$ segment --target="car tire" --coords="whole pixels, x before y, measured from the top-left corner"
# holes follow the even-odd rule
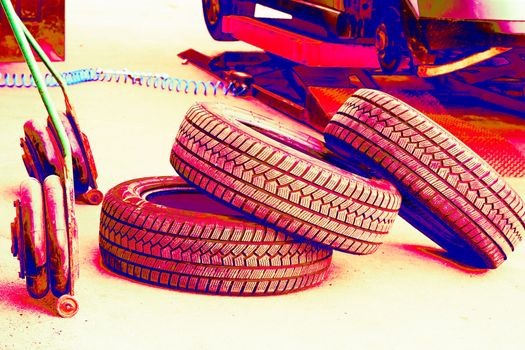
[[[246,220],[228,208],[207,198],[178,176],[144,178],[125,182],[116,186],[106,194],[102,207],[100,227],[100,250],[103,263],[111,270],[135,280],[165,287],[203,293],[229,295],[265,295],[289,293],[313,286],[324,280],[331,261],[332,251],[306,242],[300,242],[271,229]]]
[[[214,198],[257,221],[300,239],[307,239],[344,252],[359,254],[369,254],[378,249],[393,223],[400,205],[400,195],[392,185],[385,181],[369,180],[343,170],[322,159],[328,155],[322,141],[322,135],[312,130],[300,131],[302,125],[292,120],[276,122],[270,118],[244,110],[219,104],[195,104],[188,112],[181,126],[171,153],[171,162],[177,173],[195,186]]]
[[[202,5],[205,23],[208,30],[213,39],[217,41],[238,41],[234,37],[229,34],[223,32],[222,27],[223,17],[229,15],[233,14],[233,0],[202,0]]]
[[[448,252],[455,259],[474,267],[493,268],[499,266],[523,238],[525,206],[522,199],[487,163],[454,136],[420,112],[394,97],[382,92],[362,88],[348,99],[326,126],[325,137],[328,147],[338,154],[359,160],[368,166],[370,175],[386,179],[395,185],[403,196],[403,204],[400,211],[401,216]]]
[[[375,44],[377,52],[378,61],[383,72],[387,74],[391,74],[396,72],[400,64],[403,57],[404,46],[402,45],[403,41],[403,37],[401,21],[399,10],[392,7],[389,7],[381,16],[378,26],[376,27],[375,40]]]

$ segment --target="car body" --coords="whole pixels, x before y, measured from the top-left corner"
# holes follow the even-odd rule
[[[459,55],[481,50],[491,47],[504,47],[508,48],[525,47],[525,4],[520,0],[444,0],[440,1],[422,0],[404,0],[405,16],[405,27],[406,35],[411,42],[411,49],[423,63],[439,63],[440,56],[455,50],[459,50]],[[424,52],[418,52],[420,48]],[[446,58],[441,57],[442,62]]]
[[[463,59],[467,64],[477,63],[482,59],[487,59],[505,50],[497,50],[485,55],[479,55],[469,61],[469,57],[494,48],[504,48],[525,47],[525,7],[522,0],[333,0],[202,0],[206,2],[217,2],[230,8],[229,14],[237,14],[236,8],[244,7],[243,15],[254,12],[246,11],[247,4],[252,10],[257,4],[291,15],[290,19],[274,18],[257,18],[257,20],[307,36],[331,42],[365,45],[376,45],[379,63],[385,72],[393,72],[398,68],[402,57],[409,57],[413,66],[428,65],[444,65]]]

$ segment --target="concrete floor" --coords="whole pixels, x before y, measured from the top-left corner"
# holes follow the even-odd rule
[[[402,220],[397,221],[379,253],[362,257],[335,253],[328,280],[316,288],[287,296],[248,298],[205,296],[153,287],[117,276],[101,266],[98,248],[98,222],[100,207],[77,205],[80,242],[81,277],[78,281],[76,294],[80,302],[80,312],[73,319],[62,319],[53,315],[53,300],[35,301],[26,294],[24,281],[18,279],[18,261],[10,255],[10,223],[15,215],[13,205],[19,182],[27,176],[20,157],[19,138],[22,134],[22,125],[29,118],[46,118],[36,90],[1,89],[0,94],[0,148],[0,230],[0,349],[135,349],[146,348],[205,349],[210,348],[247,349],[290,348],[383,349],[430,348],[467,349],[521,349],[525,341],[525,250],[521,246],[498,270],[486,271],[467,269],[428,253],[424,249],[436,246]],[[211,54],[230,49],[251,49],[242,43],[216,43],[209,36],[202,21],[200,1],[160,0],[142,2],[93,0],[67,3],[67,61],[58,65],[60,71],[84,67],[127,68],[133,70],[163,72],[184,78],[207,79],[206,75],[190,65],[182,65],[176,54],[190,47]],[[109,83],[92,83],[70,88],[81,127],[89,137],[99,172],[99,186],[104,191],[122,181],[142,176],[174,174],[169,159],[169,151],[184,113],[193,102],[204,100],[220,101],[259,110],[269,110],[252,100],[218,97],[195,97]],[[508,179],[520,193],[525,196],[525,179]],[[2,65],[0,71],[24,71],[23,65]],[[57,102],[62,101],[57,90],[52,90]]]

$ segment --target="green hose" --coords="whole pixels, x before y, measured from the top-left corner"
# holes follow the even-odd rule
[[[29,43],[42,61],[46,67],[51,73],[61,88],[67,101],[68,99],[68,94],[67,85],[61,74],[54,68],[50,60],[36,40],[24,24],[20,21],[21,26],[27,39]]]

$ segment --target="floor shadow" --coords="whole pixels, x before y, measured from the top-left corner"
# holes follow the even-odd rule
[[[37,314],[42,314],[52,316],[56,316],[55,305],[57,300],[50,293],[45,297],[41,299],[34,299],[28,294],[24,283],[6,283],[4,284],[0,284],[0,304],[4,304],[11,308],[15,309],[19,312],[23,312],[25,311]]]
[[[481,275],[487,273],[490,269],[479,267],[467,257],[461,257],[455,256],[442,249],[412,244],[392,244],[392,246],[401,250],[405,251],[422,258],[434,261],[446,266],[468,274]]]
[[[92,267],[93,265],[99,274],[106,276],[111,277],[116,277],[124,279],[126,279],[126,278],[122,276],[117,274],[109,269],[103,264],[101,255],[97,244],[97,247],[92,249],[92,251],[90,255],[91,257],[90,259],[92,263]],[[130,280],[134,283],[136,281]]]
[[[12,200],[10,199],[14,199],[19,197],[20,187],[20,185],[15,185],[17,186],[7,186],[3,188],[2,189],[0,192],[0,196],[5,199],[6,198],[8,198],[11,202]]]

